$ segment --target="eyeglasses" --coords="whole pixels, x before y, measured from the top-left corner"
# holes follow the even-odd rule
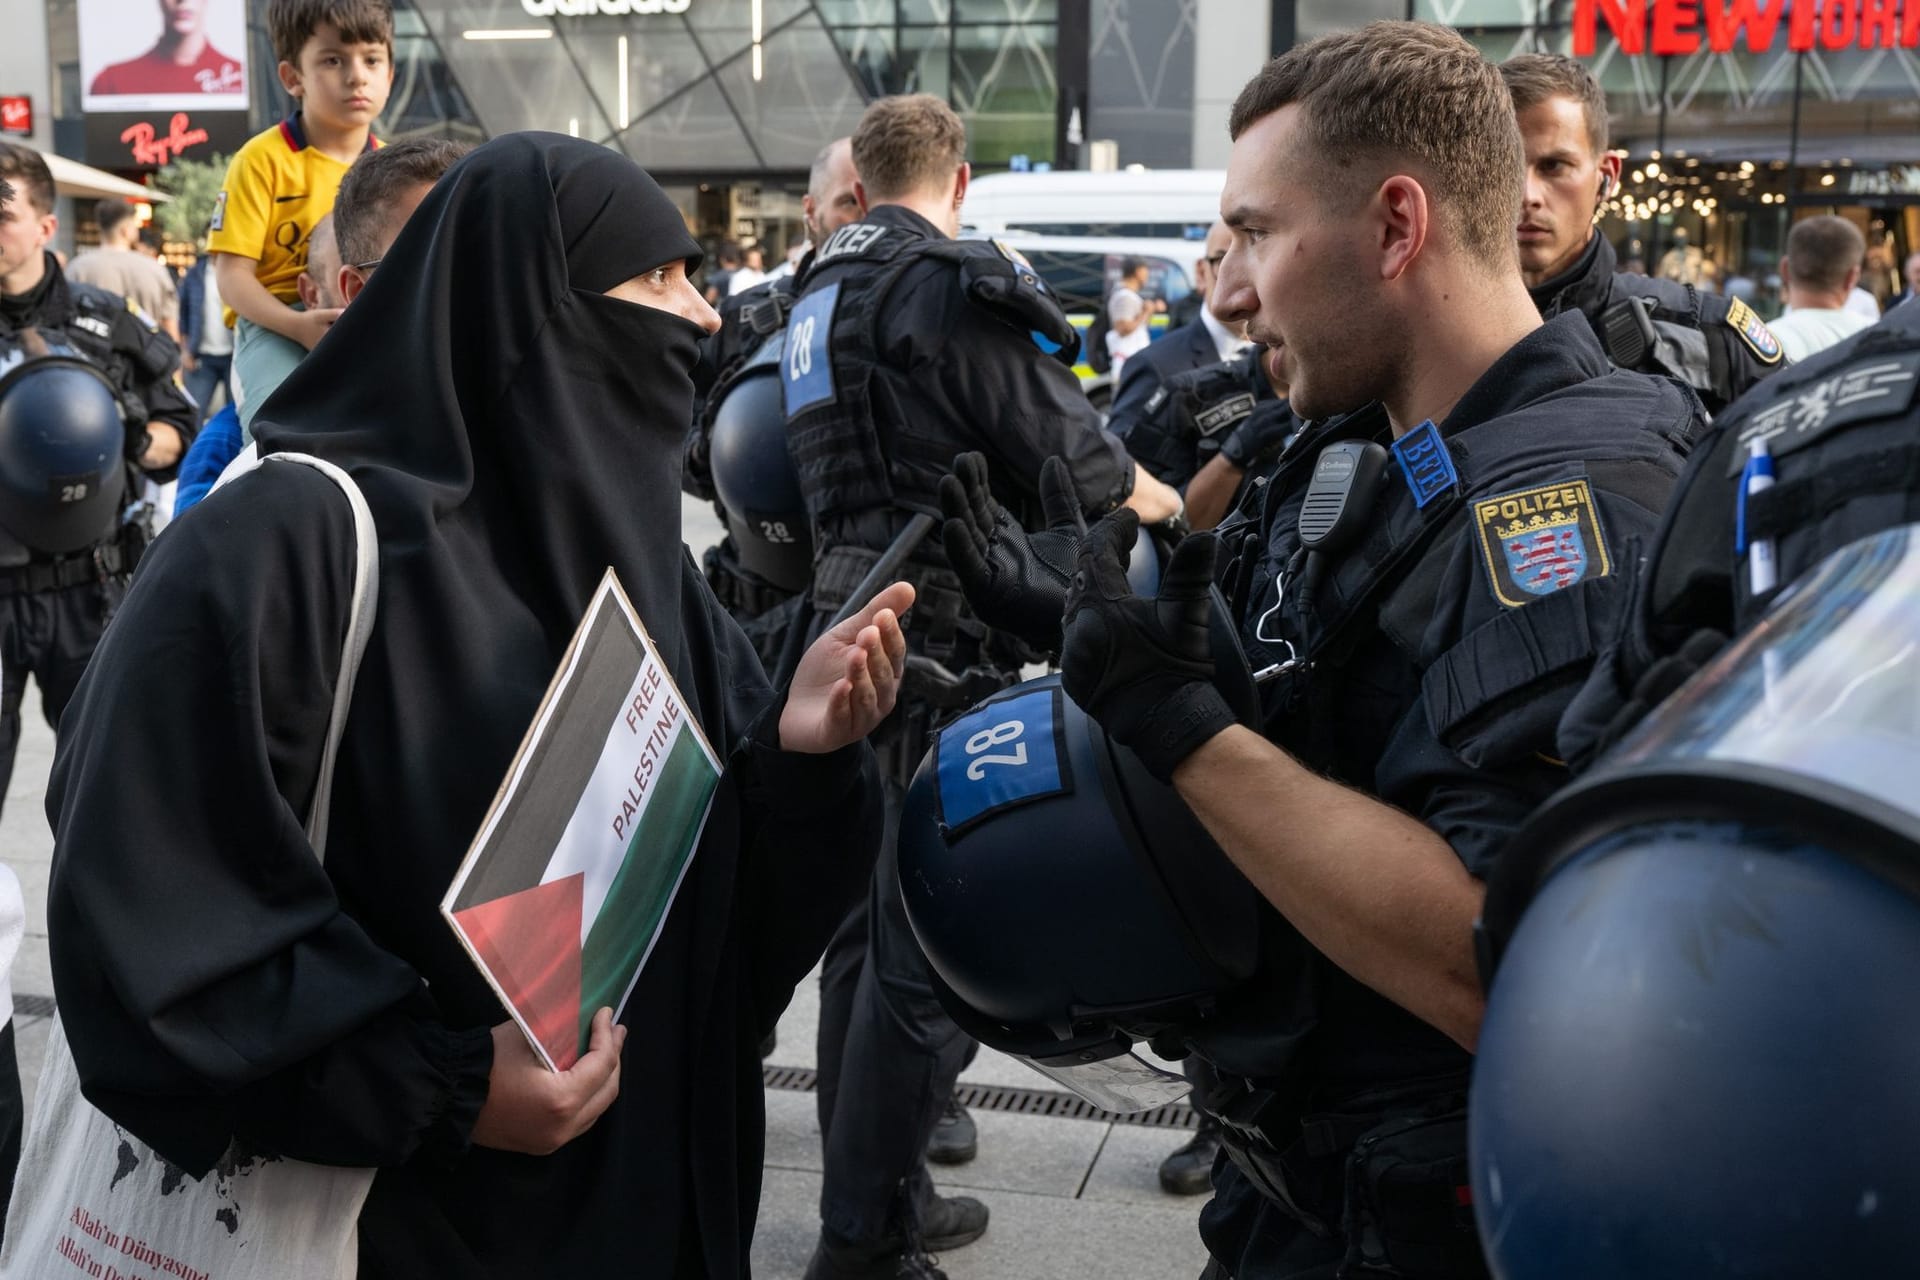
[[[363,263],[349,264],[353,269],[362,273],[363,275],[369,273],[380,264],[385,259],[382,258]]]

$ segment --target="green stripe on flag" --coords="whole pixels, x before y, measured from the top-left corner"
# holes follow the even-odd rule
[[[703,813],[720,780],[690,729],[682,731],[656,776],[650,801],[631,838],[622,864],[583,945],[579,1044],[585,1052],[593,1013],[603,1006],[617,1009],[662,924],[684,866],[693,855]]]

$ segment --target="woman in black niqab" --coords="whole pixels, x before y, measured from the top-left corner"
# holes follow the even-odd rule
[[[486,144],[450,170],[419,207],[363,292],[255,421],[260,450],[313,452],[347,470],[365,494],[379,532],[379,616],[356,682],[336,771],[325,869],[303,834],[348,616],[355,543],[346,500],[308,467],[267,466],[217,491],[155,545],[65,718],[48,804],[57,839],[49,912],[56,993],[89,1098],[189,1172],[208,1169],[235,1139],[258,1152],[381,1169],[360,1220],[362,1277],[742,1276],[758,1198],[763,1126],[758,1045],[861,887],[880,832],[877,780],[861,736],[890,704],[902,652],[895,615],[912,597],[902,586],[817,649],[779,696],[680,546],[679,461],[705,304],[682,305],[699,252],[672,203],[637,166],[605,148],[551,135],[512,135]],[[533,1059],[436,910],[606,566],[613,566],[727,771],[690,871],[626,1006],[616,1099],[588,1130],[545,1157],[514,1153],[505,1108]]]

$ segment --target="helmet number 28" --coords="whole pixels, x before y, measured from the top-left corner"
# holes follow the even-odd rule
[[[969,780],[978,782],[984,779],[986,765],[1024,765],[1028,763],[1026,743],[1014,741],[1023,735],[1026,725],[1021,721],[1013,719],[975,733],[968,738],[964,748],[966,755],[975,757],[967,767],[966,775]],[[1010,743],[1014,744],[1011,753],[983,754],[990,748]]]
[[[787,344],[789,355],[789,379],[797,382],[812,371],[812,347],[817,320],[815,316],[808,315],[796,322],[791,340]]]

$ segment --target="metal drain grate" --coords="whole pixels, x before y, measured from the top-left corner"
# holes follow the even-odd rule
[[[962,1083],[956,1090],[956,1097],[964,1106],[985,1111],[1085,1120],[1154,1128],[1190,1130],[1197,1127],[1198,1115],[1187,1102],[1171,1104],[1145,1112],[1122,1115],[1107,1112],[1070,1093],[1050,1090]],[[769,1066],[763,1068],[763,1079],[767,1088],[789,1091],[814,1092],[818,1083],[815,1070],[805,1068]]]
[[[1117,1115],[1100,1109],[1073,1094],[1054,1090],[972,1084],[961,1084],[955,1095],[964,1106],[985,1111],[1115,1123],[1141,1127],[1190,1130],[1197,1127],[1198,1115],[1187,1103],[1176,1103],[1140,1113]],[[766,1089],[813,1093],[817,1086],[817,1073],[810,1068],[763,1066],[763,1079]],[[22,994],[13,996],[15,1016],[32,1017],[52,1016],[56,1001],[50,996]]]

